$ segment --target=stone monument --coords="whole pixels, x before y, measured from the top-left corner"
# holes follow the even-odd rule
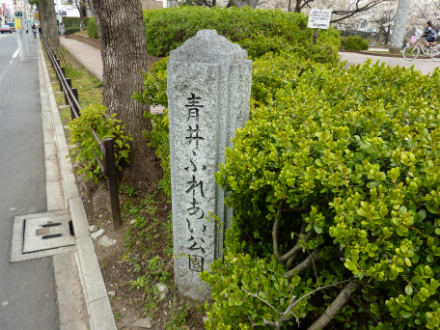
[[[169,111],[169,125],[173,222],[175,282],[180,293],[199,300],[210,299],[210,290],[198,275],[203,271],[210,271],[210,264],[222,255],[224,229],[230,225],[232,210],[224,206],[224,192],[217,186],[214,177],[220,163],[225,163],[225,147],[230,147],[237,128],[243,127],[249,118],[252,72],[252,61],[247,60],[247,51],[229,41],[214,30],[202,30],[175,50],[171,51],[167,72],[167,88]],[[218,216],[221,221],[214,221],[211,214]]]

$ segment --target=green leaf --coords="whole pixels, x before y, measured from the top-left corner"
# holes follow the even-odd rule
[[[323,230],[319,225],[315,224],[314,225],[313,227],[314,229],[317,234],[321,234],[323,231]]]
[[[437,208],[431,205],[426,205],[427,208],[429,212],[434,214],[438,214]]]
[[[400,315],[404,318],[410,318],[414,315],[410,312],[405,310],[401,310],[400,313]]]
[[[414,284],[418,284],[422,283],[422,279],[423,280],[421,276],[414,276],[411,280],[412,283]]]
[[[409,296],[411,296],[413,292],[413,290],[412,286],[408,284],[405,288],[405,293]]]
[[[371,189],[377,187],[379,185],[378,182],[374,181],[372,181],[368,183],[367,182],[366,186]]]
[[[258,293],[258,297],[259,296],[264,299],[266,299],[266,295],[263,291],[259,291]]]
[[[422,220],[426,218],[427,214],[425,210],[420,210],[418,213],[418,214]]]

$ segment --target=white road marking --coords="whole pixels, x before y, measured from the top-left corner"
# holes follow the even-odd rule
[[[14,58],[16,58],[19,52],[18,48],[12,56]]]

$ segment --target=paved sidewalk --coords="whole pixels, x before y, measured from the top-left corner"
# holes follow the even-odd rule
[[[361,54],[341,52],[341,61],[347,61],[347,65],[354,65],[359,64],[365,62],[368,58],[372,59],[373,63],[377,61],[383,62],[388,65],[395,66],[397,65],[409,68],[414,65],[414,69],[421,71],[424,74],[428,74],[433,72],[436,67],[440,66],[440,62],[435,62],[430,59],[417,59],[413,61],[408,61],[403,58],[399,58],[378,56],[372,56]]]
[[[68,50],[70,54],[71,54],[85,67],[93,74],[102,81],[103,79],[103,67],[100,50],[94,47],[76,40],[72,39],[60,38],[60,42],[62,46]]]
[[[100,50],[95,47],[89,45],[79,41],[72,39],[60,38],[61,45],[65,48],[89,71],[101,80],[103,80],[103,66],[102,61],[101,54]],[[164,107],[162,106],[152,106],[149,112],[157,114],[163,113]]]

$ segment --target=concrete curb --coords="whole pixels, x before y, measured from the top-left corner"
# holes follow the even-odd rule
[[[68,149],[61,119],[55,99],[48,72],[44,59],[41,44],[38,44],[39,57],[42,64],[45,81],[49,97],[49,104],[55,131],[55,138],[58,149],[58,158],[60,162],[60,167],[64,193],[65,198],[70,210],[71,215],[76,238],[77,254],[77,263],[90,317],[91,330],[117,330],[117,329],[109,299],[107,293],[92,239],[88,230],[88,219],[80,196],[77,188],[75,178],[72,172],[72,164],[67,160],[68,153]]]
[[[364,51],[353,51],[339,50],[339,52],[344,53],[352,53],[366,55],[371,56],[384,57],[399,58],[404,59],[402,55],[387,54],[375,53]],[[416,58],[416,60],[420,60],[425,59],[423,60],[430,59],[430,58],[425,55],[421,54],[420,56]]]

